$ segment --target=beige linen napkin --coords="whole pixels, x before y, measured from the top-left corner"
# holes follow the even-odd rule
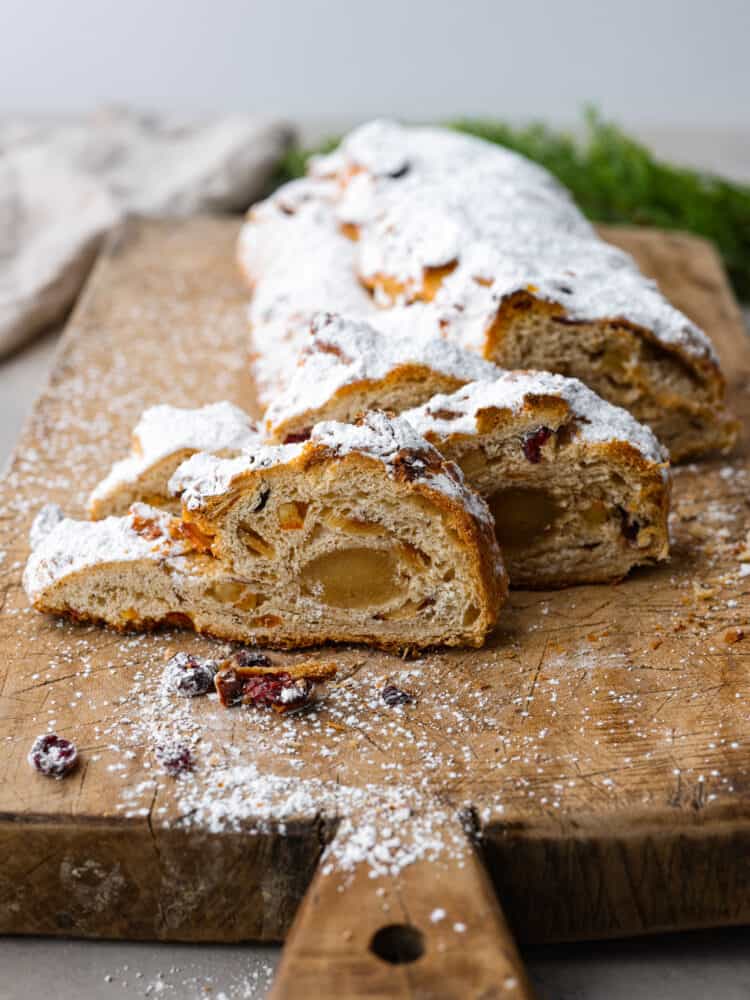
[[[275,164],[293,138],[290,128],[280,121],[235,115],[197,123],[140,114],[116,107],[77,119],[61,121],[0,121],[0,356],[7,353],[62,316],[75,298],[88,273],[103,235],[128,212],[179,216],[202,211],[242,211],[264,191]]]

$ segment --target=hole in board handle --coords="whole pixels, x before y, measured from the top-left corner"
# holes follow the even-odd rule
[[[425,950],[423,933],[417,928],[408,924],[392,924],[380,928],[373,936],[370,942],[370,951],[382,960],[391,964],[408,964],[416,961],[423,955]]]

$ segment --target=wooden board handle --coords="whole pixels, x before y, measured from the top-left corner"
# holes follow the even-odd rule
[[[273,1000],[310,1000],[314,997],[379,998],[435,998],[441,1000],[522,1000],[533,996],[514,942],[485,871],[474,848],[461,829],[458,835],[465,838],[465,850],[445,852],[435,860],[417,859],[396,874],[371,877],[372,868],[365,862],[346,872],[335,866],[351,830],[341,829],[325,856],[295,918],[270,995]]]

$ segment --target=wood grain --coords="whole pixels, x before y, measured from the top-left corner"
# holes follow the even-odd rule
[[[674,489],[674,553],[670,565],[636,573],[621,585],[542,593],[515,592],[501,625],[483,651],[432,653],[416,664],[350,647],[337,652],[343,683],[317,715],[286,721],[222,710],[204,698],[180,710],[199,751],[196,773],[184,783],[155,774],[149,733],[161,708],[151,698],[167,649],[209,650],[211,642],[174,631],[128,641],[102,629],[61,624],[30,612],[20,586],[29,522],[39,505],[51,499],[80,516],[86,495],[112,460],[126,454],[129,430],[144,406],[160,401],[194,406],[223,397],[252,407],[253,391],[245,363],[244,291],[234,274],[235,221],[198,219],[183,222],[130,222],[102,257],[63,338],[49,386],[39,401],[0,490],[0,884],[0,932],[221,941],[283,938],[339,821],[344,800],[364,802],[371,789],[408,791],[416,815],[438,802],[447,817],[470,811],[483,855],[512,928],[522,940],[558,940],[750,921],[750,748],[747,743],[750,639],[726,643],[727,629],[750,628],[750,577],[741,575],[749,523],[747,439],[734,457],[679,470]],[[712,247],[687,235],[616,229],[605,235],[634,253],[670,296],[710,332],[729,376],[731,405],[744,420],[749,414],[750,356],[739,313]],[[307,779],[335,792],[317,802],[304,799],[280,820],[249,810],[230,828],[217,829],[195,804],[222,800],[217,775],[239,761],[282,780]],[[49,725],[78,743],[83,766],[59,783],[34,774],[25,760],[31,741]],[[441,907],[422,859],[383,886],[432,934],[419,906]],[[445,893],[474,915],[490,905],[474,860],[466,872],[445,876]],[[388,714],[376,694],[393,677],[407,681],[417,698],[413,706]],[[318,877],[299,919],[316,926],[317,903],[334,886]],[[499,911],[489,908],[488,925],[501,935]]]
[[[366,864],[349,871],[319,869],[293,924],[274,983],[270,1000],[306,1000],[310,997],[412,998],[417,996],[456,1000],[472,998],[519,1000],[532,995],[523,966],[484,869],[470,845],[457,863],[455,859],[418,860],[391,877],[373,880]]]

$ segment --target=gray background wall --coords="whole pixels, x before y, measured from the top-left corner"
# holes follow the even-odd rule
[[[219,109],[253,110],[346,121],[379,112],[423,120],[464,113],[574,121],[583,102],[594,99],[608,115],[629,126],[711,126],[717,129],[750,128],[750,0],[514,0],[124,0],[0,0],[0,111],[80,110],[108,100],[192,112]]]

